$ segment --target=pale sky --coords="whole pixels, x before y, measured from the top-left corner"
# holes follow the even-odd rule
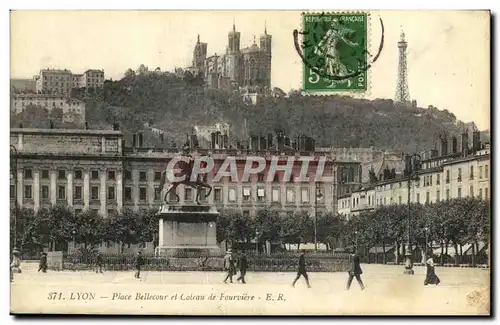
[[[38,73],[41,68],[65,68],[79,74],[87,69],[104,69],[106,78],[120,79],[128,68],[136,69],[141,63],[152,69],[159,67],[164,71],[172,71],[176,67],[185,67],[191,64],[193,48],[199,33],[202,42],[208,43],[208,55],[224,53],[227,42],[227,33],[232,29],[233,19],[236,23],[236,30],[241,32],[241,48],[251,44],[255,34],[257,41],[267,23],[267,33],[272,35],[272,86],[286,90],[302,88],[302,64],[294,48],[292,33],[294,29],[301,29],[301,15],[299,11],[192,11],[188,12],[178,11],[16,11],[11,14],[11,78],[30,78]],[[385,27],[385,39],[383,53],[368,73],[371,81],[370,93],[365,98],[394,98],[395,92],[398,56],[397,44],[402,26],[408,42],[408,68],[410,96],[417,101],[420,107],[431,105],[453,112],[463,122],[473,121],[482,129],[489,129],[490,119],[490,18],[487,11],[372,11],[369,35],[372,54],[378,48],[381,32],[378,16],[383,19]]]

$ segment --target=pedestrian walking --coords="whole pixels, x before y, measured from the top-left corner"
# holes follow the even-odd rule
[[[235,265],[234,260],[232,255],[232,251],[233,250],[229,249],[226,254],[224,258],[224,268],[227,272],[226,279],[225,277],[224,283],[227,283],[228,278],[232,284],[233,282],[232,278],[234,274],[235,276]]]
[[[426,273],[426,277],[424,281],[424,285],[432,284],[437,285],[441,282],[439,278],[436,274],[435,272],[435,268],[433,260],[432,251],[428,253],[429,258],[426,262],[427,271]]]
[[[302,250],[298,260],[298,271],[297,275],[292,284],[292,287],[295,287],[295,285],[299,278],[302,276],[305,278],[307,285],[308,288],[311,288],[308,277],[306,269],[305,258],[305,252],[306,251]]]
[[[360,256],[356,253],[352,255],[352,262],[350,270],[348,271],[349,277],[347,283],[347,288],[345,289],[349,290],[353,279],[355,277],[362,290],[366,289],[365,288],[361,278],[362,270],[360,266]]]
[[[103,273],[102,268],[103,264],[103,260],[102,256],[100,252],[98,252],[96,256],[96,264],[95,262],[96,273]]]
[[[248,265],[247,259],[245,254],[246,253],[242,252],[240,257],[238,261],[238,268],[240,272],[240,276],[237,279],[238,283],[241,280],[243,284],[246,284],[245,279],[246,272]]]
[[[47,253],[45,252],[43,252],[41,257],[40,259],[38,272],[42,271],[44,273],[48,272],[47,271]]]
[[[140,278],[140,276],[141,266],[144,265],[144,259],[142,255],[142,252],[138,251],[140,252],[137,252],[137,256],[135,258],[135,262],[134,262],[136,270],[135,277],[136,278]]]

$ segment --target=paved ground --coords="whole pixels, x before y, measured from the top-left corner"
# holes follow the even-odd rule
[[[295,273],[247,273],[247,284],[222,284],[224,274],[220,272],[143,272],[141,280],[135,279],[132,272],[107,272],[100,274],[89,272],[49,272],[45,274],[36,272],[36,265],[23,266],[23,274],[17,274],[11,286],[11,312],[58,313],[78,312],[83,313],[172,314],[215,314],[219,315],[234,314],[326,315],[369,315],[380,314],[403,315],[440,315],[489,314],[489,270],[466,268],[437,268],[437,273],[443,282],[438,286],[423,286],[425,267],[416,267],[414,276],[403,275],[403,266],[363,265],[363,279],[367,289],[362,292],[354,279],[350,292],[345,290],[346,273],[309,273],[312,289],[307,289],[303,279],[299,280],[295,288],[290,287]]]

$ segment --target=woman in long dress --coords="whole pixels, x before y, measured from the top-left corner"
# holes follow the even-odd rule
[[[424,285],[433,284],[437,285],[441,282],[440,281],[439,277],[436,275],[435,270],[432,254],[431,253],[429,258],[426,262],[427,270],[426,277],[424,283]]]

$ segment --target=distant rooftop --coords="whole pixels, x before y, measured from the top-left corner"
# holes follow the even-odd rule
[[[34,134],[70,134],[93,135],[110,135],[123,136],[123,133],[120,131],[110,130],[106,130],[72,129],[47,129],[25,128],[11,128],[10,131],[11,133]]]

